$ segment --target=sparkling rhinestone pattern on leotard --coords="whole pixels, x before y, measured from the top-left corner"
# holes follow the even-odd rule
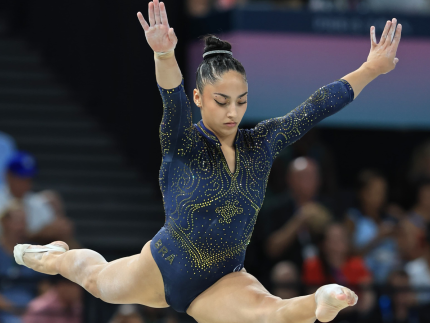
[[[159,88],[163,101],[163,116],[160,128],[160,137],[162,156],[162,163],[159,174],[159,183],[163,198],[166,218],[164,227],[153,239],[153,251],[157,263],[173,273],[180,280],[193,281],[206,280],[215,281],[227,273],[231,272],[243,263],[246,248],[250,241],[256,219],[263,202],[268,178],[273,161],[283,148],[299,139],[313,126],[326,117],[338,111],[353,100],[354,94],[349,83],[341,79],[319,89],[302,104],[284,116],[263,121],[254,128],[249,130],[239,129],[235,138],[236,162],[234,173],[230,171],[221,149],[221,144],[217,138],[202,122],[192,125],[191,108],[184,90],[183,81],[177,88],[169,90]]]

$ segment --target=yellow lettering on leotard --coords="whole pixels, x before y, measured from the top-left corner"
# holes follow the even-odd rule
[[[172,254],[165,258],[167,261],[169,261],[170,265],[171,265],[175,257],[175,256],[176,255]]]
[[[164,257],[164,256],[168,251],[168,250],[164,245],[158,252],[158,253],[162,253],[162,255],[160,256]]]
[[[155,244],[155,246],[158,250],[162,245],[162,242],[160,238]]]

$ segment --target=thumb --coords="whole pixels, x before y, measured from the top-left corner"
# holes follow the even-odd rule
[[[177,38],[173,28],[170,28],[168,32],[168,35],[169,39],[173,42],[177,42]]]

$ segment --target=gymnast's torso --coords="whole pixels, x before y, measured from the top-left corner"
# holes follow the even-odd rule
[[[263,203],[268,178],[272,164],[277,155],[287,146],[300,138],[313,126],[326,117],[338,111],[353,100],[354,94],[349,83],[341,79],[319,89],[305,102],[285,116],[262,121],[253,129],[238,129],[234,143],[236,164],[232,173],[221,149],[221,144],[216,135],[206,128],[202,120],[196,124],[192,124],[191,107],[184,90],[183,81],[178,87],[168,90],[159,88],[163,101],[163,117],[160,127],[160,138],[162,153],[162,163],[159,174],[159,183],[162,194],[166,218],[164,225],[151,241],[151,252],[162,274],[167,303],[177,311],[185,312],[192,301],[202,292],[226,274],[242,270],[247,246],[250,241],[258,213]]]

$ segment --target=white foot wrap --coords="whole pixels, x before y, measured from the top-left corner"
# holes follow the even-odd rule
[[[57,246],[49,244],[44,246],[44,248],[40,248],[28,249],[31,245],[29,244],[19,244],[14,247],[14,256],[15,260],[19,265],[23,265],[27,267],[29,267],[23,262],[23,257],[25,253],[35,253],[51,251],[55,251],[66,252],[64,248]]]

